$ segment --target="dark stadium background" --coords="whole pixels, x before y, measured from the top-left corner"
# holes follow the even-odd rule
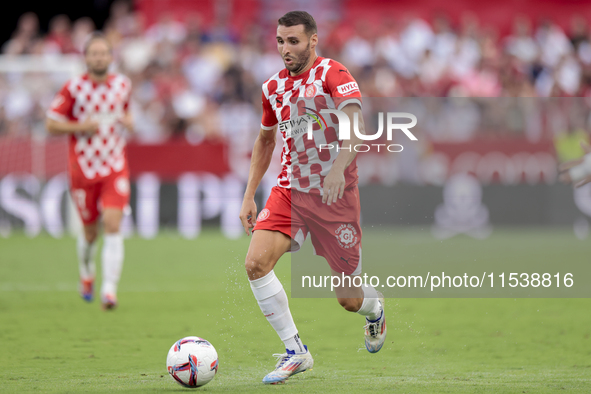
[[[39,18],[40,26],[40,30],[45,33],[48,31],[49,23],[52,18],[57,15],[64,14],[73,20],[83,17],[90,17],[98,28],[102,28],[105,21],[108,18],[110,5],[114,2],[111,0],[67,1],[44,1],[25,0],[12,2],[0,15],[0,42],[3,43],[8,40],[16,28],[19,17],[24,13],[30,11],[35,11]]]

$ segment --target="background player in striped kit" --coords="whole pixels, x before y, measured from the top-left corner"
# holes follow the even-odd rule
[[[108,73],[112,60],[112,49],[107,39],[98,33],[90,37],[84,49],[87,73],[69,80],[55,97],[47,114],[47,129],[52,135],[69,135],[69,149],[68,172],[72,197],[84,225],[84,233],[79,236],[77,244],[80,275],[80,294],[87,301],[92,301],[94,294],[95,266],[94,259],[96,249],[100,215],[104,225],[104,244],[102,254],[102,273],[101,300],[104,309],[113,309],[117,304],[117,288],[123,263],[124,251],[123,238],[119,230],[124,210],[128,205],[130,189],[129,182],[129,173],[125,151],[124,129],[132,131],[133,123],[129,111],[131,83],[125,75]]]

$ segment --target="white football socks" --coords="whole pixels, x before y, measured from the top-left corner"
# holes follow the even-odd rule
[[[264,277],[250,281],[251,288],[261,310],[280,338],[284,342],[286,349],[298,353],[306,353],[306,350],[301,342],[289,308],[287,296],[281,283],[275,275],[273,270]]]
[[[120,233],[104,234],[104,243],[102,253],[102,268],[103,278],[101,292],[102,295],[109,294],[116,295],[117,287],[120,278],[123,262],[124,252],[123,237]]]
[[[362,315],[371,321],[374,321],[380,318],[382,313],[382,308],[378,298],[379,297],[376,291],[373,287],[366,285],[365,284],[362,288],[364,295],[364,299],[362,304],[360,308],[357,313]]]
[[[283,341],[287,350],[293,351],[293,352],[302,354],[307,352],[306,348],[305,348],[300,339],[299,334],[295,334],[295,335]]]
[[[93,242],[92,244],[88,243],[84,234],[79,234],[77,241],[77,251],[78,257],[80,278],[83,280],[90,280],[94,279],[95,275],[95,258],[97,246],[97,241]]]

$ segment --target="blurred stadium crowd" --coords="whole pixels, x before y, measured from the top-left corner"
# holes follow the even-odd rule
[[[510,34],[502,37],[492,28],[482,28],[475,16],[467,14],[455,26],[442,14],[429,21],[408,16],[395,20],[385,18],[381,24],[362,20],[353,25],[327,20],[319,25],[319,55],[336,59],[346,65],[357,80],[365,97],[591,97],[591,38],[586,20],[574,15],[570,28],[565,31],[548,20],[535,24],[526,17],[516,17]],[[103,30],[113,44],[117,69],[130,77],[134,86],[133,108],[139,140],[157,143],[183,134],[191,142],[214,139],[250,140],[260,121],[261,84],[284,66],[275,46],[274,26],[264,27],[254,24],[239,32],[222,23],[205,24],[197,14],[188,14],[184,20],[177,20],[167,13],[155,24],[146,26],[141,15],[124,2],[115,2]],[[4,55],[37,55],[49,57],[59,54],[76,54],[81,52],[86,36],[96,28],[89,17],[72,21],[65,15],[53,17],[47,34],[40,34],[38,16],[31,12],[21,16],[11,39],[1,46]],[[0,75],[0,125],[0,134],[20,135],[43,127],[44,110],[57,90],[40,75],[16,82],[7,74]],[[30,89],[18,88],[28,82]]]

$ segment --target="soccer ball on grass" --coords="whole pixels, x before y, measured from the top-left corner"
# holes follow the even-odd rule
[[[181,339],[174,343],[167,355],[167,369],[170,375],[176,382],[185,387],[192,388],[203,386],[212,380],[216,375],[218,368],[218,358],[216,350],[207,340],[194,336],[190,336]]]

